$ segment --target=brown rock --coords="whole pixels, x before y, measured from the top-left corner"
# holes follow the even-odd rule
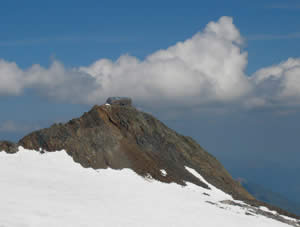
[[[8,141],[0,141],[0,151],[4,151],[8,153],[16,153],[18,151],[17,146],[15,143]]]

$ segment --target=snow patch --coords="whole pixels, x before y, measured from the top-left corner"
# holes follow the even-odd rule
[[[273,211],[266,207],[262,206],[260,206],[259,209],[263,211],[271,213],[275,215],[278,213],[275,211]]]
[[[162,176],[167,176],[167,174],[166,170],[162,169],[160,171]]]
[[[217,202],[223,200],[233,200],[232,196],[229,195],[225,193],[219,189],[209,183],[195,170],[189,167],[185,166],[185,169],[188,171],[200,180],[209,186],[210,189],[204,189],[210,191],[209,194],[211,194],[213,197],[215,202]]]

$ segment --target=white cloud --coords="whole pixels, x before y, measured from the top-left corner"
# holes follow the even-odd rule
[[[24,87],[29,87],[37,89],[41,93],[49,97],[65,101],[77,102],[81,103],[86,102],[86,98],[89,92],[97,88],[94,78],[90,76],[75,69],[66,69],[59,61],[54,61],[51,66],[47,70],[39,65],[35,65],[31,67],[31,68],[24,72],[24,79],[25,77]]]
[[[48,69],[44,68],[39,65],[34,65],[26,70],[21,70],[14,62],[8,62],[4,60],[0,60],[0,95],[21,95],[25,88],[33,88],[47,97],[75,102],[85,102],[85,95],[92,89],[96,89],[96,86],[94,78],[79,71],[74,69],[66,69],[59,61],[54,61]]]
[[[15,63],[0,60],[0,95],[20,95],[24,89],[31,88],[48,97],[65,101],[80,103],[96,104],[103,103],[108,96],[131,96],[136,103],[142,103],[147,106],[192,107],[198,108],[204,105],[236,105],[249,108],[277,105],[284,103],[299,104],[300,96],[300,59],[290,59],[277,65],[261,69],[251,76],[245,75],[245,69],[247,65],[247,52],[242,49],[243,39],[230,17],[222,17],[216,22],[209,22],[203,31],[196,34],[191,38],[164,49],[156,51],[142,60],[130,55],[123,55],[115,61],[108,59],[101,59],[88,66],[83,66],[75,68],[67,68],[60,62],[54,61],[48,69],[36,64],[25,70],[20,69]]]
[[[264,106],[269,105],[300,105],[300,59],[289,58],[288,60],[280,63],[280,64],[267,67],[261,69],[256,72],[251,76],[251,80],[253,81],[256,91],[254,94],[257,96],[256,99],[260,99]]]
[[[242,38],[229,17],[223,17],[217,22],[210,22],[206,27],[204,31],[183,42],[179,42],[165,50],[160,50],[146,57],[143,62],[134,57],[127,55],[121,56],[115,63],[107,59],[102,59],[87,67],[81,67],[79,70],[93,76],[100,86],[89,95],[89,102],[95,102],[99,97],[104,96],[104,97],[117,94],[135,97],[134,100],[169,103],[172,102],[184,104],[188,103],[192,105],[205,103],[213,101],[231,101],[241,97],[249,91],[250,85],[244,71],[247,64],[247,52],[241,52]]]
[[[15,63],[6,62],[6,61],[0,59],[0,95],[16,95],[20,94],[23,88],[24,81],[23,80],[23,73],[18,67]]]

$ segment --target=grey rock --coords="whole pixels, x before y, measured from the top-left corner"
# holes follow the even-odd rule
[[[109,97],[106,102],[107,104],[114,105],[129,106],[133,105],[132,104],[132,102],[131,98],[127,97]]]

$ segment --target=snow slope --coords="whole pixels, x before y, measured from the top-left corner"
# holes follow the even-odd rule
[[[140,177],[130,170],[118,170],[106,169],[97,170],[83,168],[72,160],[64,151],[41,154],[40,153],[19,148],[19,152],[15,154],[0,153],[0,227],[31,227],[40,226],[47,227],[106,226],[116,227],[121,226],[165,226],[196,226],[217,227],[224,226],[233,227],[237,226],[250,227],[268,226],[273,227],[283,227],[289,225],[258,215],[249,216],[245,214],[246,210],[241,207],[218,203],[222,200],[232,200],[231,196],[226,194],[210,185],[212,191],[190,184],[186,188],[175,184],[167,184]],[[195,170],[185,167],[197,177],[202,178]],[[162,175],[166,173],[162,169]]]

